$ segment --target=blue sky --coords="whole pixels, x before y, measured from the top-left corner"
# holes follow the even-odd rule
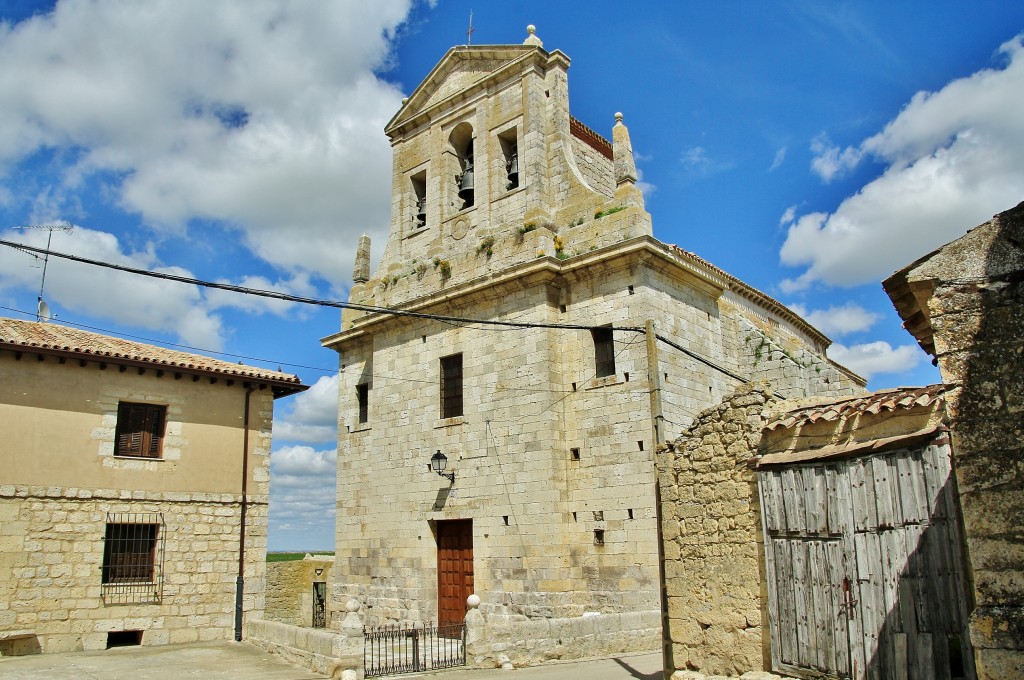
[[[53,249],[107,261],[313,297],[346,298],[357,237],[367,231],[379,255],[389,227],[391,156],[382,127],[449,47],[464,43],[472,9],[475,44],[520,43],[533,23],[546,48],[569,55],[570,108],[578,119],[609,137],[616,110],[625,114],[657,238],[690,250],[803,313],[835,342],[828,354],[870,378],[869,388],[935,383],[940,377],[901,326],[878,282],[897,269],[1024,198],[1024,2],[486,2],[393,0],[317,2],[151,0],[147,2],[0,0],[0,238],[45,245],[46,231],[14,228],[67,219],[75,231],[53,233]],[[44,296],[59,320],[159,343],[173,343],[296,372],[312,389],[279,403],[275,422],[270,549],[322,549],[332,547],[337,357],[317,342],[339,328],[338,311],[249,298],[50,260]],[[34,310],[42,272],[26,254],[2,247],[0,255],[0,314],[21,318]]]

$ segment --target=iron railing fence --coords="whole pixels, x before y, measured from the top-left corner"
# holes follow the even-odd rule
[[[399,624],[364,628],[364,673],[367,678],[394,674],[419,672],[465,665],[465,623],[443,623],[438,625],[403,625]]]

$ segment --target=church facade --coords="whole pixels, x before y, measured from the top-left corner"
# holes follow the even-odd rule
[[[656,239],[637,180],[628,131],[618,113],[608,140],[570,115],[566,54],[546,50],[531,28],[523,45],[461,46],[450,48],[385,128],[393,146],[392,223],[380,263],[371,276],[368,239],[364,237],[340,331],[321,341],[340,355],[340,388],[336,556],[331,585],[332,608],[341,611],[352,597],[362,603],[367,622],[462,620],[468,594],[479,595],[486,616],[528,619],[618,616],[660,610],[655,457],[658,447],[743,382],[767,379],[782,397],[849,395],[863,390],[864,380],[826,357],[829,339],[783,305],[695,255]]]

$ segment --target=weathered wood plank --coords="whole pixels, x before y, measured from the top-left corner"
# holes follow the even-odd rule
[[[797,664],[797,627],[793,564],[792,545],[793,541],[789,539],[776,540],[776,565],[780,580],[779,597],[780,641],[780,657],[785,664]]]
[[[784,527],[784,514],[781,506],[780,493],[780,472],[776,470],[759,471],[758,479],[761,501],[762,513],[766,536],[780,532]]]
[[[799,471],[792,468],[782,470],[782,492],[783,506],[785,513],[785,525],[789,533],[805,533],[806,523],[805,513],[802,504],[803,495],[799,477]]]
[[[808,583],[806,546],[804,541],[795,540],[791,542],[792,550],[792,555],[794,598],[796,621],[796,664],[803,667],[807,667],[811,660],[810,656],[808,623],[809,609],[813,601],[808,598]]]
[[[918,636],[916,650],[912,649],[915,665],[912,669],[911,680],[934,680],[938,677],[949,678],[948,659],[948,653],[937,654],[933,646],[933,636],[927,633],[923,633]],[[936,661],[947,660],[945,672],[940,675],[936,673]]]
[[[875,456],[870,459],[871,471],[874,481],[873,490],[877,512],[876,527],[893,527],[896,523],[889,481],[892,473],[889,464],[889,456]]]
[[[867,484],[867,478],[864,459],[854,459],[848,462],[847,471],[850,481],[853,515],[853,531],[866,531],[869,526],[874,526],[876,522],[872,519],[873,505],[873,497]]]
[[[891,677],[895,680],[907,680],[908,676],[907,641],[906,635],[902,633],[895,633],[893,636],[893,664],[891,670]]]
[[[778,504],[779,500],[775,488],[777,473],[773,471],[759,471],[758,476],[758,485],[761,504],[764,541],[766,580],[768,593],[768,613],[771,657],[773,670],[779,670],[778,666],[781,662],[781,637],[778,598],[778,590],[785,586],[779,580],[776,565],[776,547],[777,541],[773,534],[780,530],[781,525]]]

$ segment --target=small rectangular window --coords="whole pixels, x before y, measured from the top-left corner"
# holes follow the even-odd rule
[[[615,357],[613,331],[611,326],[603,327],[591,329],[595,351],[595,377],[600,378],[615,375]]]
[[[442,418],[451,418],[463,415],[463,369],[462,354],[456,354],[440,359],[441,375],[441,383],[440,387],[441,399],[441,412]]]
[[[369,384],[365,383],[356,386],[357,399],[358,403],[358,423],[363,424],[368,422],[369,392]]]
[[[154,582],[157,538],[159,528],[157,524],[136,524],[110,523],[106,525],[102,571],[102,584],[139,583],[150,583]]]
[[[127,603],[160,602],[162,595],[163,571],[163,558],[165,538],[165,526],[162,513],[107,513],[105,527],[101,573],[102,595],[106,603]]]
[[[166,405],[140,404],[123,402],[118,405],[118,413],[115,437],[115,455],[120,456],[152,458],[158,459],[162,457],[162,444],[166,415]]]

